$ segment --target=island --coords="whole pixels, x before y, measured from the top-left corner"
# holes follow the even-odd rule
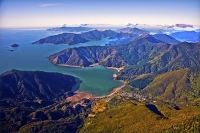
[[[15,43],[10,46],[12,47],[19,47],[19,45]]]
[[[70,45],[79,43],[83,43],[87,42],[91,40],[100,40],[104,38],[107,38],[112,37],[118,34],[114,31],[110,30],[101,31],[97,30],[92,30],[94,31],[85,32],[80,34],[70,33],[64,33],[60,34],[47,37],[34,42],[31,44],[42,44],[46,43],[55,44],[68,44]]]

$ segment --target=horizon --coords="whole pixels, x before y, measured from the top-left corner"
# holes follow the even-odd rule
[[[178,0],[158,1],[152,0],[140,0],[142,1],[132,0],[134,1],[128,0],[123,1],[117,0],[95,0],[97,1],[87,0],[83,1],[79,0],[69,1],[71,0],[45,0],[41,1],[37,0],[33,1],[19,0],[18,1],[12,0],[7,1],[5,0],[0,2],[0,28],[9,28],[32,27],[44,27],[61,26],[64,24],[69,25],[94,24],[102,24],[121,25],[125,25],[129,23],[134,24],[161,25],[169,25],[182,24],[199,25],[200,19],[200,9],[198,8],[200,5],[200,0],[182,0],[181,2]]]

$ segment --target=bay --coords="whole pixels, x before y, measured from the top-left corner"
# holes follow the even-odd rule
[[[82,82],[80,86],[79,91],[85,92],[92,93],[98,96],[107,95],[114,88],[121,86],[123,83],[119,81],[114,81],[112,75],[117,72],[116,70],[108,69],[102,66],[98,66],[85,68],[73,68],[69,67],[57,66],[49,62],[47,58],[49,55],[67,48],[77,47],[84,46],[105,45],[110,40],[106,39],[103,39],[99,41],[92,41],[81,44],[71,45],[59,44],[61,45],[45,44],[40,45],[34,44],[30,44],[37,40],[51,35],[58,34],[58,32],[52,32],[44,30],[39,30],[7,29],[0,29],[0,73],[2,73],[12,69],[23,70],[28,70],[35,71],[37,70],[49,72],[57,72],[74,76],[79,78]],[[16,48],[9,46],[14,43],[21,45]]]

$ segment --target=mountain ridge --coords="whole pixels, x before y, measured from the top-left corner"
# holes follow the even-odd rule
[[[153,37],[159,40],[169,44],[178,44],[181,42],[172,37],[168,35],[164,34],[154,34]]]
[[[56,44],[67,44],[71,45],[72,44],[83,43],[87,42],[91,40],[99,40],[104,38],[111,37],[115,36],[117,33],[111,30],[100,31],[98,30],[92,30],[94,31],[90,31],[79,34],[71,33],[64,33],[60,34],[47,37],[34,42],[31,44],[41,44],[45,43]]]
[[[172,33],[169,35],[176,39],[181,41],[194,42],[200,42],[200,34],[198,32],[192,31],[181,31],[173,33]]]
[[[97,63],[100,65],[108,67],[120,67],[125,66],[125,69],[118,73],[118,79],[127,79],[132,78],[136,75],[139,75],[145,73],[160,73],[178,69],[183,68],[187,68],[193,66],[200,65],[200,43],[189,43],[185,42],[175,45],[164,43],[160,41],[156,41],[151,42],[152,40],[148,38],[144,37],[136,40],[131,43],[125,45],[113,46],[106,46],[108,47],[100,46],[95,46],[75,48],[70,48],[54,54],[49,56],[49,61],[55,64],[62,64],[86,67],[90,66],[92,64]],[[194,51],[191,53],[190,51]]]

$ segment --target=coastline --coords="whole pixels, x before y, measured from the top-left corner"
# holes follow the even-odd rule
[[[74,95],[70,97],[68,97],[67,96],[66,101],[71,102],[75,102],[79,101],[83,99],[91,99],[97,97],[95,95],[91,93],[87,93],[78,91],[76,91]]]
[[[77,66],[73,65],[61,64],[54,64],[58,66],[63,66],[76,68],[84,68],[86,67]]]
[[[78,91],[79,87],[80,89],[80,83],[81,85],[82,81],[76,77],[75,76],[76,86],[75,84],[72,88],[72,92],[74,92]]]
[[[56,64],[54,65],[61,66],[71,67],[78,68],[87,68],[87,67],[83,67],[74,65],[60,64]],[[119,72],[124,69],[124,66],[120,67],[121,68],[113,67],[109,67],[103,66],[108,69],[113,69],[118,71]],[[97,63],[93,63],[95,64],[92,64],[89,66],[88,67],[92,67],[99,66],[99,64]],[[100,66],[101,66],[101,65],[100,64]]]

